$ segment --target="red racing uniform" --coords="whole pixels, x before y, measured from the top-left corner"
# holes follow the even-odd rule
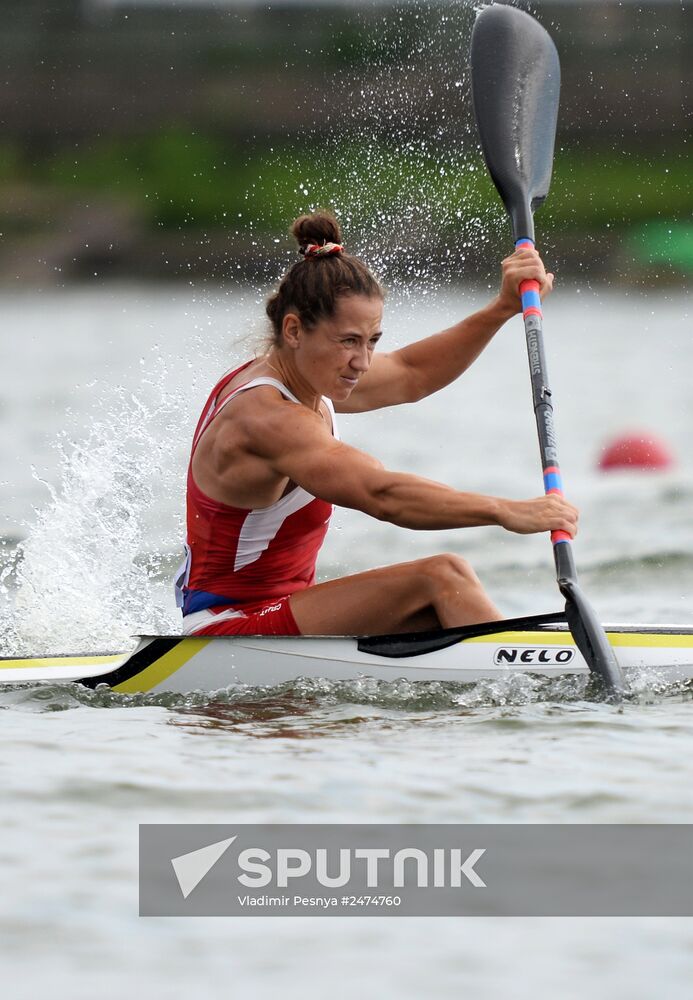
[[[317,556],[326,534],[333,506],[296,486],[269,507],[252,509],[235,507],[209,498],[195,483],[192,472],[192,460],[202,435],[226,405],[240,394],[259,386],[273,386],[287,399],[299,405],[299,400],[280,381],[267,377],[256,378],[238,387],[217,403],[218,398],[230,381],[252,362],[224,375],[211,392],[195,430],[187,476],[187,527],[186,558],[178,572],[176,582],[176,600],[184,615],[183,632],[196,635],[300,635],[289,605],[290,595],[314,584]],[[338,438],[334,408],[330,400],[323,397],[332,418],[333,435]]]

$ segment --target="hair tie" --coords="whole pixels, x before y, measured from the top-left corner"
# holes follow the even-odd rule
[[[332,242],[325,242],[322,244],[309,244],[299,248],[299,253],[306,258],[338,254],[343,252],[343,246]]]

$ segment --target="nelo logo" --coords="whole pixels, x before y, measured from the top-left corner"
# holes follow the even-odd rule
[[[511,664],[564,665],[572,662],[575,656],[575,648],[549,647],[504,646],[496,649],[494,655],[494,664],[498,665],[505,664]]]

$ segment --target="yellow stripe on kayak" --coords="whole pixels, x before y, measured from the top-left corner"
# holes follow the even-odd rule
[[[570,632],[535,631],[537,632],[502,632],[462,640],[465,644],[470,643],[537,646],[548,645],[570,646],[575,644]],[[611,645],[617,647],[684,648],[693,648],[693,634],[671,633],[667,634],[611,632],[606,632]]]
[[[606,633],[612,646],[635,647],[670,648],[676,647],[685,648],[693,647],[693,635],[685,634],[625,633]]]
[[[137,693],[149,691],[166,680],[195,656],[210,642],[212,638],[186,638],[143,670],[128,680],[113,686],[113,690],[122,693]]]
[[[68,655],[52,657],[21,659],[6,659],[0,660],[0,670],[10,670],[33,669],[40,667],[80,667],[84,666],[93,667],[122,661],[124,654],[85,656],[72,656]]]

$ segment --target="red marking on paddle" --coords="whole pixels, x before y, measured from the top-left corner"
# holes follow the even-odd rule
[[[551,531],[551,540],[554,545],[558,542],[572,542],[572,537],[568,532],[561,530]]]

